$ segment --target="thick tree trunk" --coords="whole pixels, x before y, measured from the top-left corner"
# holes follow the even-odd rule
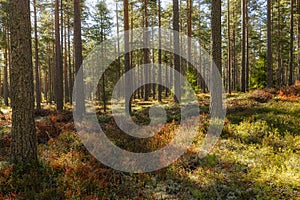
[[[12,91],[11,95],[12,99],[12,133],[11,154],[11,158],[14,163],[28,163],[37,161],[37,150],[35,130],[35,124],[33,115],[34,107],[34,94],[33,71],[32,55],[30,9],[30,1],[28,0],[21,1],[17,0],[10,0],[10,22],[11,38],[12,60],[12,64],[11,81]]]
[[[222,72],[222,67],[221,38],[222,40],[221,31],[221,0],[215,0],[213,1],[212,2],[211,19],[212,35],[212,57],[213,61],[212,66],[215,64],[217,71],[213,70],[216,68],[212,67],[210,70],[210,91],[211,99],[210,97],[211,112],[211,116],[213,117],[217,117],[218,113],[221,109],[223,105],[222,104],[222,80],[220,80],[216,77],[216,73],[220,73],[220,77]]]

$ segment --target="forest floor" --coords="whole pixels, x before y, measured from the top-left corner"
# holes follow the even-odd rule
[[[268,91],[264,90],[251,92],[246,94],[236,93],[227,96],[227,111],[226,122],[221,137],[212,152],[206,157],[195,163],[195,157],[203,140],[208,124],[209,116],[207,112],[209,104],[209,95],[199,94],[202,127],[188,152],[170,166],[155,172],[142,174],[135,174],[125,173],[106,167],[90,155],[78,138],[72,120],[72,114],[69,110],[59,114],[49,107],[40,113],[36,113],[36,127],[39,146],[38,144],[39,165],[31,168],[24,173],[24,166],[12,166],[8,161],[8,156],[10,141],[11,115],[7,108],[2,109],[0,116],[0,199],[143,199],[285,199],[300,199],[300,89],[295,86],[281,91]],[[178,123],[179,109],[171,107],[168,111],[168,122],[164,129],[150,140],[133,140],[123,135],[110,115],[98,114],[99,121],[106,134],[121,147],[135,152],[154,150],[167,144],[173,137]],[[133,119],[142,124],[149,122],[148,108],[143,107],[134,113]]]

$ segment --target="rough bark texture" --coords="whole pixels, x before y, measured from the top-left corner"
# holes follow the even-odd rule
[[[19,1],[18,0],[10,0],[10,20],[12,60],[11,76],[12,84],[11,82],[12,92],[12,133],[11,154],[11,158],[14,163],[25,163],[32,162],[37,160],[37,151],[35,129],[33,114],[34,106],[34,94],[33,71],[31,39],[30,5],[30,0]]]
[[[213,0],[212,3],[211,17],[212,37],[212,58],[215,65],[216,65],[217,71],[213,70],[216,69],[212,67],[210,71],[210,80],[211,108],[211,113],[212,117],[216,117],[218,112],[220,111],[223,105],[222,104],[222,80],[220,80],[216,77],[216,73],[222,73],[222,64],[221,43],[221,37],[222,39],[221,32],[221,0]]]

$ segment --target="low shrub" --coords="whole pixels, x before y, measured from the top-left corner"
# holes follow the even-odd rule
[[[258,102],[262,103],[266,103],[272,99],[273,97],[273,96],[269,91],[265,90],[256,90],[251,93],[249,98]]]

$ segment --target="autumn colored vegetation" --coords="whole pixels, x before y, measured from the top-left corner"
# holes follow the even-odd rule
[[[1,115],[0,150],[0,198],[9,199],[218,199],[297,199],[300,194],[299,188],[300,172],[299,160],[300,156],[300,99],[297,85],[277,91],[260,90],[245,94],[235,93],[227,96],[228,113],[224,129],[220,139],[210,155],[200,160],[195,159],[202,143],[208,124],[209,116],[208,112],[209,96],[205,94],[198,95],[202,112],[200,116],[202,126],[197,137],[187,152],[172,165],[156,172],[141,174],[132,174],[116,171],[103,165],[90,155],[77,136],[72,120],[72,113],[68,111],[60,113],[50,109],[36,113],[36,132],[39,144],[38,148],[39,162],[37,166],[10,165],[8,161],[8,148],[10,144],[10,114]],[[152,151],[166,145],[173,137],[179,122],[179,110],[175,107],[167,109],[168,117],[167,123],[162,130],[151,139],[144,140],[132,139],[121,132],[110,115],[99,112],[98,116],[100,124],[110,139],[123,148],[136,152],[143,152]],[[137,123],[144,124],[149,122],[148,108],[144,107],[134,112],[133,118]]]

